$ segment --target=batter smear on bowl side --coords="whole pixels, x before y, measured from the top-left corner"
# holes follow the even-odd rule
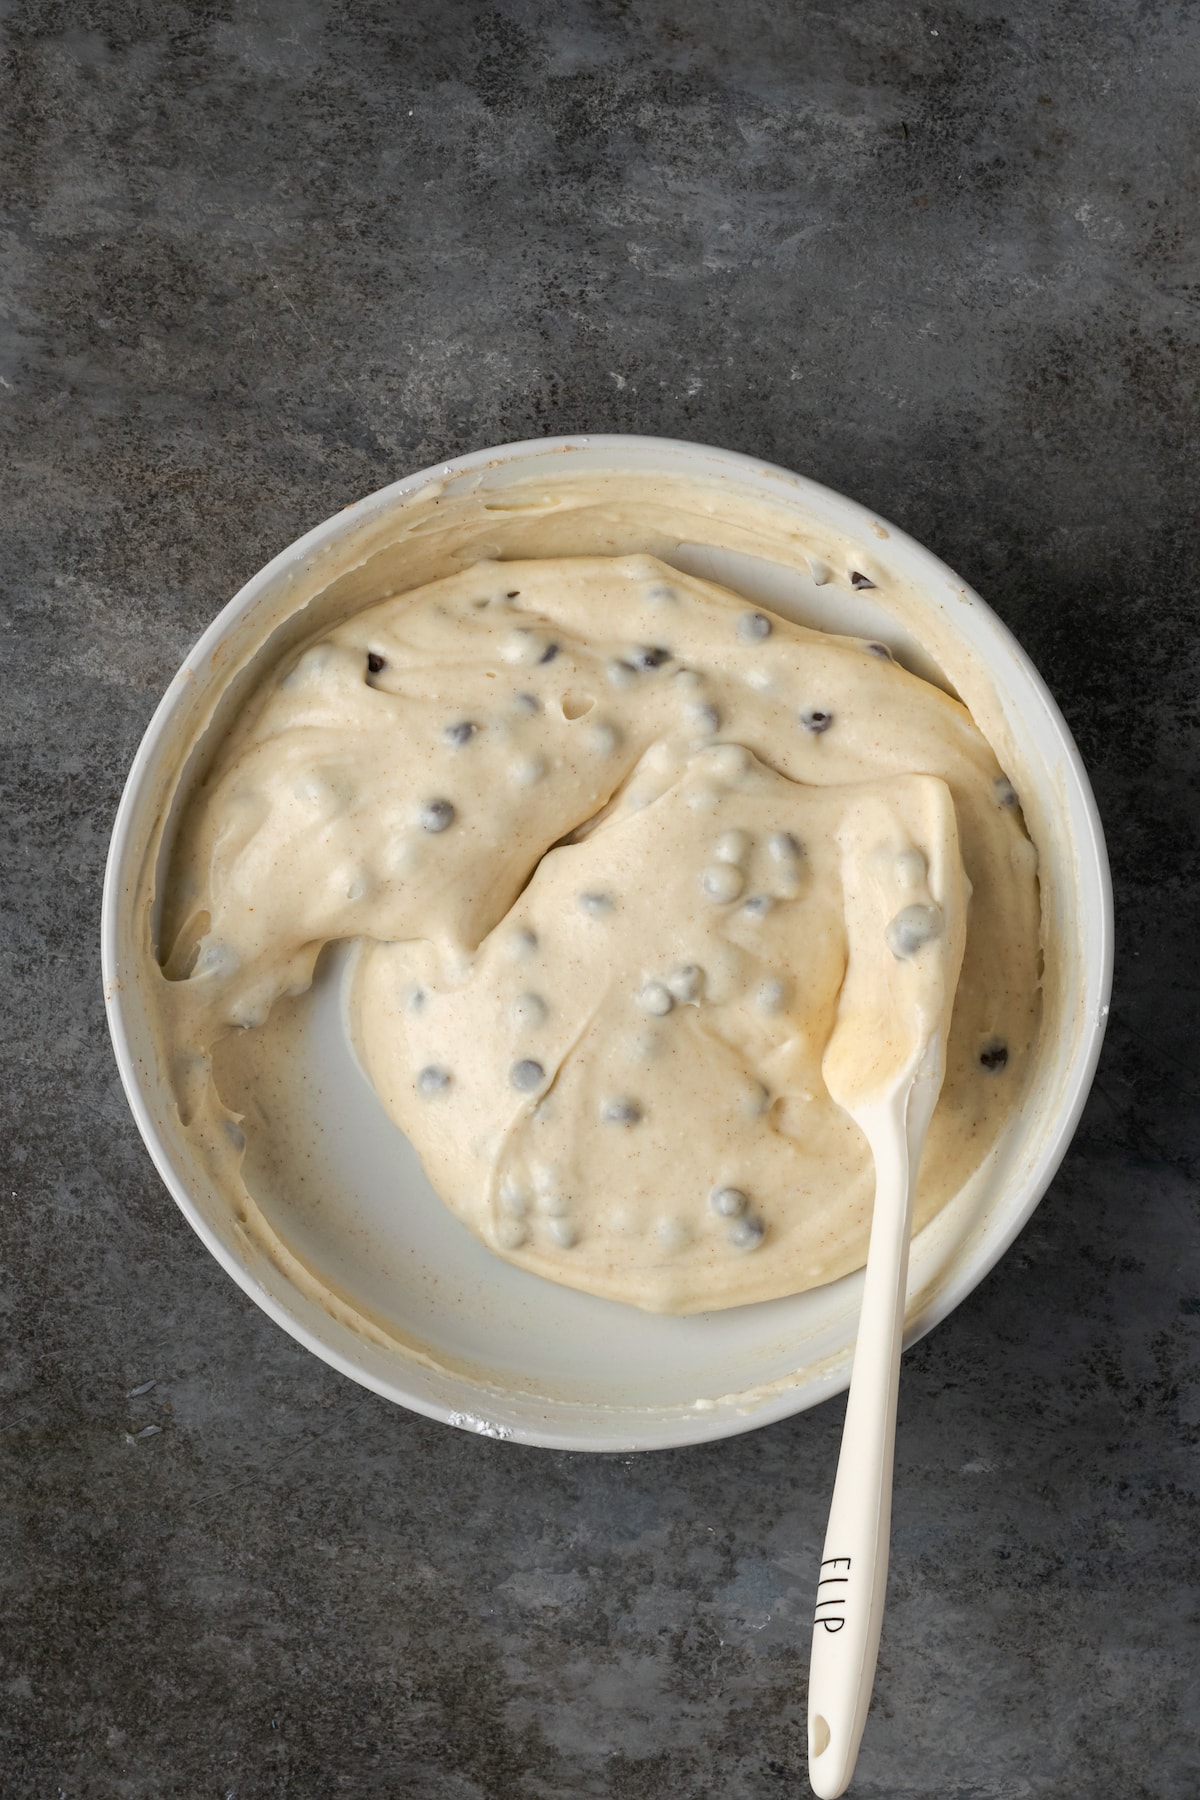
[[[1039,1019],[1037,860],[1010,783],[962,704],[897,664],[884,644],[801,628],[644,555],[484,563],[368,608],[292,657],[261,684],[183,815],[163,908],[164,1013],[182,1116],[202,1118],[214,1078],[227,1131],[255,1130],[256,1108],[236,1086],[235,1034],[262,1026],[276,1000],[305,991],[326,943],[361,939],[350,1017],[360,1057],[385,1109],[415,1145],[443,1202],[498,1255],[561,1283],[658,1311],[689,1313],[791,1294],[844,1275],[865,1261],[872,1191],[872,1159],[860,1131],[830,1098],[820,1074],[847,963],[840,829],[867,792],[879,799],[880,847],[904,895],[888,944],[902,958],[937,927],[918,824],[930,780],[950,790],[970,901],[944,1084],[922,1164],[915,1225],[925,1224],[985,1159],[1020,1096]]]

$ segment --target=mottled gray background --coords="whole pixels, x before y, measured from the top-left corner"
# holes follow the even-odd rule
[[[1200,1793],[1196,1615],[1200,1293],[1197,1247],[1197,741],[1200,11],[1184,3],[769,4],[639,0],[222,5],[16,0],[4,8],[2,354],[3,1187],[2,1795],[39,1800],[403,1796],[424,1800],[760,1800],[803,1794],[807,1623],[842,1403],[712,1449],[595,1460],[480,1441],[394,1409],[323,1367],[262,1316],[203,1252],[152,1172],[120,1093],[104,1027],[96,952],[102,857],[125,770],[158,696],[196,634],[247,576],[306,527],[399,474],[478,445],[579,429],[671,434],[760,454],[857,496],[931,545],[985,593],[1047,673],[1091,767],[1110,838],[1120,913],[1116,999],[1100,1077],[1074,1147],[1034,1223],[982,1288],[904,1363],[891,1607],[856,1794],[885,1800],[1172,1797]]]

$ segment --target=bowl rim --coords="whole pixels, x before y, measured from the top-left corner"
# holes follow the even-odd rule
[[[986,1246],[986,1253],[943,1283],[904,1334],[906,1349],[944,1320],[990,1273],[1039,1206],[1072,1141],[1093,1082],[1108,1019],[1114,952],[1114,915],[1111,877],[1102,823],[1085,765],[1060,709],[1042,675],[1006,624],[956,572],[902,528],[848,495],[761,458],[684,439],[620,433],[581,433],[517,441],[464,453],[400,477],[334,513],[280,550],[232,595],[192,645],[153,711],[129,769],[113,822],[103,881],[100,929],[101,968],[108,1027],[121,1081],[141,1137],[167,1190],[203,1244],[244,1292],[293,1338],[333,1368],[392,1402],[449,1425],[538,1447],[585,1451],[669,1449],[720,1440],[789,1417],[847,1388],[850,1363],[812,1379],[806,1389],[786,1385],[747,1411],[659,1418],[641,1440],[623,1443],[583,1431],[491,1426],[486,1421],[378,1376],[317,1335],[259,1282],[252,1269],[218,1238],[178,1173],[139,1084],[120,972],[119,919],[142,792],[195,670],[280,574],[377,515],[411,501],[431,482],[534,457],[584,449],[619,457],[634,451],[709,459],[715,472],[777,478],[800,500],[868,532],[881,524],[892,541],[931,580],[947,580],[969,608],[978,608],[1026,681],[1037,693],[1074,788],[1083,823],[1074,843],[1080,884],[1098,903],[1091,925],[1093,951],[1086,961],[1089,1008],[1054,1130],[1028,1175],[1028,1196]]]

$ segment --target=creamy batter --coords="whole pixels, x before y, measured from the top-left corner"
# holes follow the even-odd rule
[[[933,919],[919,783],[942,782],[952,801],[971,904],[943,1090],[923,1163],[916,1224],[926,1222],[984,1159],[1020,1091],[1037,1026],[1039,925],[1036,859],[1008,780],[962,705],[898,665],[882,644],[810,632],[641,555],[486,562],[365,609],[294,657],[259,687],[192,802],[177,841],[164,913],[166,1028],[182,1117],[202,1116],[215,1079],[231,1136],[255,1128],[255,1097],[240,1091],[236,1033],[262,1026],[276,1001],[304,991],[326,943],[362,940],[351,1011],[359,1056],[387,1111],[415,1145],[442,1200],[499,1255],[558,1281],[655,1310],[687,1312],[783,1295],[833,1279],[864,1262],[872,1191],[871,1155],[859,1130],[830,1098],[820,1073],[847,967],[842,837],[869,798],[889,876],[906,895],[888,945],[901,963]]]

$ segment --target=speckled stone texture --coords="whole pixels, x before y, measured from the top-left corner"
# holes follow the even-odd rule
[[[585,428],[676,435],[756,453],[854,494],[934,547],[988,597],[1048,675],[1092,770],[1111,843],[1120,914],[1116,999],[1100,1076],[1072,1152],[1030,1229],[978,1292],[904,1363],[892,1583],[878,1688],[854,1791],[863,1800],[1192,1800],[1200,1790],[1198,1661],[1197,854],[1200,12],[1184,3],[723,5],[711,0],[543,0],[495,6],[10,0],[0,101],[3,797],[3,1496],[0,1517],[0,1790],[7,1800],[320,1800],[333,1795],[444,1800],[762,1800],[803,1794],[807,1627],[842,1404],[716,1447],[630,1459],[568,1456],[479,1440],[389,1407],[309,1357],[242,1297],[190,1233],[149,1165],[119,1089],[103,1019],[96,949],[102,857],[125,771],[158,696],[198,631],[249,573],[308,526],[399,474],[478,445]]]

